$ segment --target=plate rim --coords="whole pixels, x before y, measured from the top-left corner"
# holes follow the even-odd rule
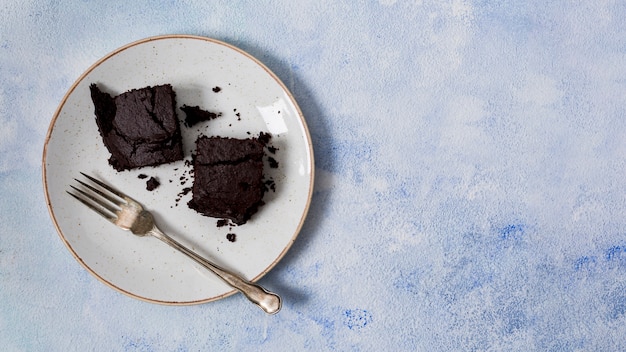
[[[279,77],[258,59],[247,52],[233,45],[217,39],[203,36],[186,34],[167,34],[148,37],[130,42],[108,53],[90,66],[76,79],[64,95],[54,113],[48,128],[44,141],[42,157],[42,182],[47,209],[57,233],[63,243],[80,265],[101,282],[119,292],[127,296],[143,301],[165,305],[182,306],[200,304],[219,300],[232,295],[238,292],[235,288],[222,294],[204,299],[189,301],[172,301],[160,300],[141,296],[119,287],[105,279],[87,265],[75,251],[64,235],[57,221],[51,202],[48,188],[46,160],[47,160],[49,142],[58,118],[66,103],[77,87],[89,74],[102,64],[114,56],[130,48],[140,45],[159,40],[183,39],[204,41],[223,46],[236,52],[246,57],[265,71],[281,88],[294,106],[298,115],[308,150],[310,177],[306,202],[299,222],[291,238],[277,257],[263,270],[253,278],[248,281],[257,282],[280,262],[294,243],[301,231],[309,211],[313,195],[315,169],[314,152],[310,132],[303,114],[294,96]]]

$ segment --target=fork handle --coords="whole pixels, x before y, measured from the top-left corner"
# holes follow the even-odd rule
[[[281,297],[274,293],[268,291],[259,285],[252,283],[233,273],[213,263],[197,254],[170,237],[154,226],[150,234],[155,237],[181,252],[215,274],[232,287],[239,291],[254,304],[258,306],[264,311],[269,314],[276,314],[282,307]]]

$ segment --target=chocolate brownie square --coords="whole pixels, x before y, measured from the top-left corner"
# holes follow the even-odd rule
[[[264,194],[263,167],[264,144],[255,138],[242,139],[200,136],[196,142],[196,153],[193,158],[193,168],[194,178],[192,188],[192,199],[188,202],[189,207],[204,215],[217,218],[229,219],[235,224],[240,225],[247,222],[263,203],[262,199]]]
[[[170,84],[131,90],[114,97],[107,93],[100,90],[96,84],[90,84],[91,97],[95,107],[96,122],[105,145],[110,153],[109,164],[118,171],[133,169],[146,166],[154,166],[183,159],[182,139],[176,109],[175,93]]]

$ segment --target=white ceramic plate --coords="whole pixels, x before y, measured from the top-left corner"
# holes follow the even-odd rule
[[[296,238],[308,210],[313,184],[313,152],[306,123],[294,99],[280,80],[264,65],[240,49],[213,39],[182,35],[149,38],[126,45],[98,61],[81,76],[66,94],[52,120],[46,140],[43,156],[43,181],[50,214],[61,238],[75,258],[90,272],[108,285],[135,298],[163,304],[193,304],[215,300],[236,292],[212,274],[157,239],[137,237],[114,226],[70,197],[66,192],[80,171],[100,177],[140,201],[155,214],[157,222],[165,232],[199,253],[253,281],[257,280],[269,271],[284,255]],[[267,131],[273,136],[271,144],[279,149],[274,157],[279,163],[278,169],[266,168],[266,176],[275,180],[276,190],[265,194],[265,205],[243,226],[217,228],[215,218],[202,216],[186,206],[191,193],[176,201],[183,188],[191,185],[190,168],[184,161],[130,171],[118,172],[108,165],[109,154],[97,130],[89,88],[90,83],[95,83],[115,95],[131,89],[170,83],[177,94],[177,105],[197,105],[210,111],[221,112],[222,117],[188,128],[181,124],[186,160],[190,160],[196,137],[200,134],[246,138]],[[146,190],[146,180],[137,178],[140,173],[159,178],[162,186],[151,192]],[[236,233],[236,242],[230,242],[225,236],[229,233]],[[184,113],[178,109],[179,119],[184,119]],[[222,89],[217,93],[213,91],[214,86]],[[181,178],[188,179],[183,186]]]

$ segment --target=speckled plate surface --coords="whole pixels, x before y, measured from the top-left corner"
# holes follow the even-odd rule
[[[156,239],[138,237],[117,228],[70,197],[65,191],[81,171],[100,177],[140,201],[155,214],[157,222],[164,231],[197,252],[253,281],[257,280],[270,270],[284,255],[296,238],[308,210],[313,184],[313,152],[306,123],[294,99],[280,80],[263,64],[238,48],[210,38],[181,35],[148,38],[126,45],[96,62],[73,85],[63,99],[52,120],[45,143],[43,158],[43,177],[45,194],[52,219],[62,240],[75,258],[90,272],[106,284],[135,298],[163,304],[193,304],[215,300],[235,293],[232,289],[212,274]],[[197,105],[210,111],[221,112],[222,117],[188,128],[181,124],[186,161],[118,173],[108,163],[109,154],[98,133],[89,88],[90,83],[96,83],[112,94],[118,94],[131,89],[167,83],[172,85],[177,95],[177,105]],[[256,135],[266,131],[273,136],[271,144],[278,149],[273,157],[279,162],[278,168],[266,168],[266,177],[275,180],[275,191],[266,193],[264,206],[244,225],[232,227],[216,227],[216,219],[200,215],[186,206],[191,194],[179,196],[183,188],[192,185],[189,162],[198,134],[245,138]],[[154,191],[146,191],[146,180],[137,177],[141,173],[158,178],[162,185]],[[237,236],[233,243],[226,238],[229,232]],[[178,109],[179,118],[186,116]]]

